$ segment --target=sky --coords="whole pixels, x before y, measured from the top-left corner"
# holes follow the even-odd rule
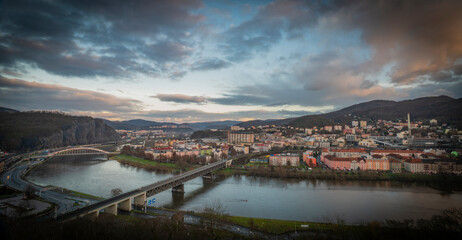
[[[316,1],[270,0],[253,1],[143,0],[2,0],[0,4],[0,106],[24,111],[33,110],[55,110],[74,114],[115,120],[142,119],[177,123],[190,122],[232,120],[277,119],[329,112],[354,104],[378,99],[399,100],[428,96],[445,95],[457,98],[462,97],[462,0],[349,1],[321,0]]]

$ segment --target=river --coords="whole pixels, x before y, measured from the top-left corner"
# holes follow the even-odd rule
[[[181,194],[165,191],[150,198],[155,200],[154,206],[201,212],[205,207],[218,204],[222,205],[228,214],[238,216],[291,220],[326,222],[332,221],[339,217],[349,223],[355,224],[375,220],[393,219],[428,218],[447,208],[454,207],[462,208],[462,193],[456,193],[445,196],[436,190],[415,184],[410,184],[382,182],[346,181],[341,182],[318,180],[289,180],[242,176],[222,176],[212,180],[205,180],[197,178],[185,183],[185,193]],[[125,192],[173,176],[169,173],[163,174],[123,165],[113,160],[103,161],[79,157],[54,158],[32,170],[26,179],[40,185],[53,185],[101,197],[110,197],[112,188],[120,188]]]

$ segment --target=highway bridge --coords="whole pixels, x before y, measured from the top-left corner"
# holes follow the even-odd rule
[[[140,188],[93,204],[79,209],[58,215],[58,220],[63,221],[67,221],[75,218],[87,216],[98,217],[100,212],[102,212],[117,215],[117,210],[120,209],[126,211],[132,211],[132,205],[146,205],[146,198],[171,188],[174,191],[184,191],[184,183],[197,177],[206,175],[216,170],[230,166],[233,159],[230,160],[225,160],[212,163],[170,178]]]

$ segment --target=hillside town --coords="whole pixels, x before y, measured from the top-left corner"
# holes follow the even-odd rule
[[[160,129],[134,131],[118,130],[119,134],[129,143],[124,147],[126,151],[136,152],[143,151],[142,156],[146,159],[155,161],[172,162],[181,161],[194,164],[205,164],[225,159],[229,157],[249,155],[256,157],[248,159],[244,164],[267,166],[282,166],[304,168],[326,168],[334,170],[353,171],[386,171],[394,173],[404,172],[433,174],[442,173],[462,174],[461,148],[462,131],[434,119],[411,122],[409,113],[406,121],[388,121],[378,120],[374,122],[363,120],[353,120],[350,125],[316,126],[309,128],[297,128],[289,126],[264,125],[245,127],[237,125],[232,126],[228,129],[212,129],[204,131],[211,137],[193,138],[183,136],[177,137],[171,133],[167,133]]]

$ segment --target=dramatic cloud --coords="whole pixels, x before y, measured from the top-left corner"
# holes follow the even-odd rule
[[[50,110],[73,111],[116,112],[121,114],[140,109],[140,102],[136,100],[116,97],[112,95],[91,91],[80,90],[74,88],[64,87],[60,85],[46,84],[15,79],[11,79],[0,76],[0,101],[9,107],[20,110]]]
[[[27,64],[57,75],[82,77],[103,76],[118,78],[126,78],[138,73],[154,76],[179,76],[171,72],[177,72],[176,66],[170,67],[164,67],[169,61],[181,67],[181,62],[193,53],[193,43],[185,32],[192,29],[205,18],[200,15],[191,13],[196,9],[201,8],[202,4],[198,1],[181,0],[175,1],[108,1],[104,0],[92,1],[37,1],[18,0],[3,2],[0,11],[0,65],[12,69],[17,69],[23,64]]]
[[[165,102],[184,103],[197,103],[195,104],[201,103],[201,104],[206,102],[207,99],[205,97],[201,96],[191,96],[180,94],[158,94],[155,96],[151,96],[152,98],[156,98],[160,100],[161,101]]]
[[[462,76],[458,74],[456,62],[462,58],[462,16],[459,11],[462,7],[462,2],[455,0],[438,1],[424,0],[414,1],[362,1],[354,2],[325,17],[326,26],[350,29],[361,29],[363,40],[374,49],[373,57],[368,67],[374,70],[379,70],[389,63],[393,63],[394,67],[390,73],[392,82],[398,84],[407,84],[421,80],[439,81],[444,80],[462,80]],[[432,73],[447,72],[447,78],[432,77]]]
[[[2,105],[24,110],[35,109],[54,109],[113,118],[146,117],[172,119],[176,121],[226,119],[276,118],[328,111],[364,101],[379,99],[398,100],[429,95],[447,95],[458,98],[462,96],[462,0],[448,0],[347,1],[341,0],[315,1],[286,0],[237,2],[186,0],[133,1],[115,0],[65,0],[59,1],[37,0],[5,0],[0,5],[0,72],[3,76],[0,83]],[[135,99],[125,99],[94,91],[75,89],[75,82],[84,79],[89,85],[84,89],[122,89]],[[146,111],[150,109],[174,109],[171,111]],[[187,104],[193,109],[177,110]],[[56,81],[59,85],[42,84]],[[213,108],[221,113],[207,112]]]
[[[283,40],[289,40],[298,36],[302,33],[322,33],[334,47],[340,37],[337,33],[343,31],[359,31],[362,40],[370,47],[371,57],[360,63],[353,64],[347,60],[343,66],[338,66],[334,71],[347,70],[342,76],[336,76],[336,83],[345,85],[353,78],[358,78],[358,82],[365,82],[367,75],[377,75],[388,66],[393,66],[387,73],[393,84],[399,85],[425,81],[461,81],[460,64],[462,57],[462,17],[460,13],[462,2],[450,0],[442,1],[305,1],[280,0],[270,3],[262,8],[255,17],[235,27],[224,33],[225,39],[224,49],[230,60],[239,61],[254,57],[263,52],[268,52],[271,47]],[[314,91],[331,86],[332,76],[336,73],[331,73],[329,68],[324,67],[325,71],[318,70],[314,71],[304,70],[313,74],[305,78],[306,88]],[[320,56],[327,57],[331,50],[321,52]],[[344,55],[344,59],[352,56]],[[356,49],[358,53],[362,49]],[[357,92],[361,89],[356,87]]]

